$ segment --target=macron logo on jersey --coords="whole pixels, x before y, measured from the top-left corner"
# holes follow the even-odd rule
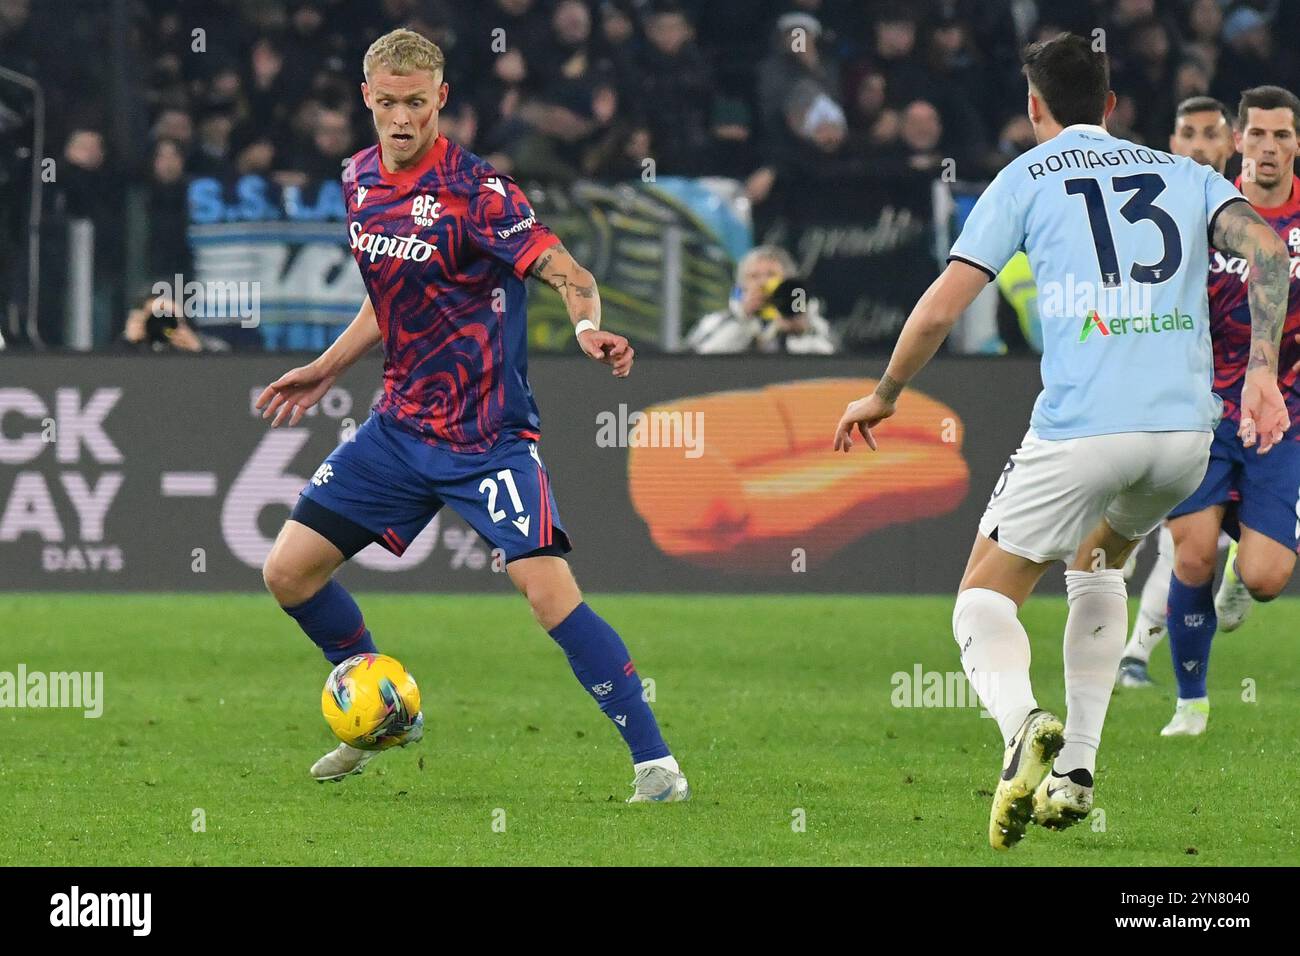
[[[492,177],[483,181],[483,185],[487,188],[506,198],[506,192],[504,184],[496,177]]]
[[[365,200],[366,195],[368,192],[368,187],[358,185],[356,196],[356,204],[358,209],[361,207]]]

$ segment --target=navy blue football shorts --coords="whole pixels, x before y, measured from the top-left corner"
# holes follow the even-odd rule
[[[1259,455],[1255,448],[1244,448],[1237,434],[1237,423],[1224,418],[1215,429],[1206,474],[1197,490],[1168,514],[1173,518],[1197,512],[1215,505],[1225,505],[1224,529],[1234,538],[1239,538],[1239,525],[1244,525],[1280,543],[1294,551],[1300,538],[1300,441],[1290,433],[1265,455]]]
[[[537,441],[529,434],[504,434],[492,448],[482,453],[460,453],[426,442],[374,412],[349,441],[342,442],[327,458],[304,488],[290,518],[312,528],[336,545],[348,559],[374,541],[399,556],[445,504],[449,506],[494,549],[501,549],[507,562],[537,555],[563,555],[572,549],[552,497],[548,473],[538,453]]]

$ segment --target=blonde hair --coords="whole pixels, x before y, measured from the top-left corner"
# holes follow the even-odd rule
[[[440,48],[425,37],[409,29],[398,28],[380,37],[371,44],[363,59],[363,72],[368,82],[378,67],[386,67],[392,72],[399,75],[408,75],[415,72],[428,71],[432,73],[436,81],[440,80],[445,66],[445,57]]]
[[[797,267],[793,257],[786,251],[778,246],[772,245],[760,245],[751,249],[738,261],[736,269],[736,284],[740,284],[746,271],[751,264],[757,261],[768,261],[776,263],[781,269],[784,276],[788,278],[796,275]]]

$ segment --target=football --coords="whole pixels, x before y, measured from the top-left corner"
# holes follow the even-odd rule
[[[421,716],[420,692],[414,678],[399,661],[386,655],[364,654],[349,658],[336,666],[327,679],[322,694],[322,712],[332,731],[343,742],[363,750],[383,750],[401,743],[404,735]]]

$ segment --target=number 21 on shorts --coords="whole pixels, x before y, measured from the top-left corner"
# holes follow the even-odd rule
[[[485,477],[479,485],[478,490],[480,494],[487,493],[487,509],[493,523],[498,523],[506,517],[506,511],[497,509],[497,502],[499,491],[498,481],[504,483],[514,510],[517,515],[524,512],[523,504],[510,469],[503,469],[497,473],[496,478]]]

